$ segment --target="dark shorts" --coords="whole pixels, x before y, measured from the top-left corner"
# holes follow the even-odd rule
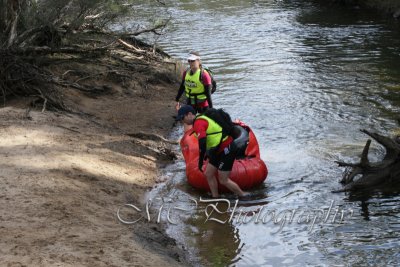
[[[188,97],[187,101],[187,105],[191,105],[196,111],[198,113],[203,113],[209,108],[207,103],[207,106],[204,106],[201,104],[207,100],[201,101],[199,101],[197,105],[191,103],[190,99]]]
[[[223,171],[231,171],[234,163],[236,154],[235,151],[231,151],[231,145],[228,146],[228,147],[224,149],[224,151],[217,153],[216,149],[210,150],[207,151],[207,155],[209,159],[209,164],[215,166],[218,170]]]

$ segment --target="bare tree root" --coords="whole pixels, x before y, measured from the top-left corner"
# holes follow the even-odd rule
[[[1,86],[0,96],[3,100],[3,105],[5,105],[8,96],[34,96],[41,100],[42,104],[42,112],[47,109],[58,110],[67,110],[67,109],[62,100],[61,94],[51,81],[51,74],[44,70],[18,56],[1,50],[0,55],[2,59],[0,63],[0,76]]]
[[[395,139],[365,130],[360,130],[364,133],[368,135],[385,147],[386,151],[385,157],[382,161],[374,163],[370,163],[368,159],[368,153],[371,142],[370,138],[366,144],[361,155],[360,163],[349,163],[337,161],[336,163],[341,167],[346,167],[341,183],[344,184],[344,188],[332,192],[354,191],[369,189],[383,185],[392,184],[400,182],[400,144]]]
[[[150,66],[155,62],[164,62],[163,56],[153,54],[150,47],[145,47],[135,46],[126,40],[116,39],[100,47],[80,46],[55,48],[45,47],[27,47],[15,49],[4,49],[0,50],[0,57],[2,60],[0,63],[0,100],[5,107],[7,98],[11,96],[33,96],[38,98],[33,104],[40,107],[42,111],[49,110],[65,111],[70,110],[64,102],[62,88],[72,88],[91,95],[100,95],[108,92],[112,89],[108,86],[88,86],[84,84],[84,80],[89,80],[104,75],[112,75],[119,80],[129,80],[132,76],[132,71],[144,71],[142,67],[138,68],[138,66]],[[76,78],[69,77],[69,73],[79,74],[78,70],[70,69],[58,76],[46,70],[43,66],[49,66],[63,62],[79,62],[82,61],[94,63],[105,66],[108,70],[95,73],[82,73]],[[100,57],[110,57],[119,62],[115,64],[107,62],[107,64],[101,63]]]
[[[178,141],[175,141],[167,139],[160,135],[152,133],[142,132],[139,132],[135,133],[128,133],[127,135],[134,138],[145,140],[159,141],[171,144],[178,144]]]

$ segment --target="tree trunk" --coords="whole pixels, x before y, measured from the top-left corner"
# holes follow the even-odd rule
[[[18,35],[17,28],[21,10],[21,7],[24,1],[25,0],[6,0],[2,2],[4,3],[5,1],[5,8],[3,20],[4,20],[3,24],[5,28],[4,31],[4,36],[6,40],[5,46],[8,48],[12,46],[14,42]]]

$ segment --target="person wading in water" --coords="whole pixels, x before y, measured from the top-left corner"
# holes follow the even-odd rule
[[[236,156],[237,150],[233,149],[231,145],[233,141],[233,136],[223,136],[222,131],[222,127],[212,119],[203,114],[196,116],[196,112],[191,105],[183,105],[178,111],[177,121],[181,121],[186,125],[193,126],[192,128],[199,141],[199,158],[198,167],[201,172],[203,172],[203,162],[206,152],[209,159],[209,161],[204,172],[208,182],[213,199],[219,197],[218,188],[218,182],[215,176],[218,170],[219,182],[242,199],[246,199],[251,197],[251,193],[242,191],[238,184],[233,181],[229,178]]]

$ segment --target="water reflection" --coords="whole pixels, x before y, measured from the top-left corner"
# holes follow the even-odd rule
[[[179,191],[162,186],[152,191],[150,198],[155,198],[160,197],[169,199],[175,210],[175,214],[170,216],[175,220],[164,219],[164,222],[168,224],[168,233],[189,249],[189,254],[190,260],[195,266],[199,265],[214,266],[225,266],[227,263],[235,261],[234,259],[241,251],[243,245],[238,234],[238,230],[233,224],[230,218],[231,207],[235,206],[235,201],[231,200],[222,200],[218,202],[208,199],[206,194],[199,194],[182,182],[182,177],[175,177],[171,176],[168,185],[179,189]],[[153,206],[153,210],[159,210],[161,206]],[[168,169],[164,171],[168,174]],[[164,218],[169,218],[165,215]]]
[[[198,211],[198,217],[205,218],[204,210],[206,207],[210,213],[210,218],[217,220],[221,222],[211,221],[206,222],[195,218],[187,221],[186,223],[193,226],[196,230],[196,234],[192,234],[196,243],[194,244],[199,250],[199,254],[201,257],[203,262],[212,266],[224,266],[227,262],[231,262],[234,257],[241,251],[241,242],[239,236],[237,235],[238,231],[229,221],[227,214],[221,214],[217,215],[215,211],[211,212],[212,208],[208,208],[203,204]],[[214,203],[220,211],[226,211],[228,206],[224,203]],[[191,234],[189,230],[187,234]]]

